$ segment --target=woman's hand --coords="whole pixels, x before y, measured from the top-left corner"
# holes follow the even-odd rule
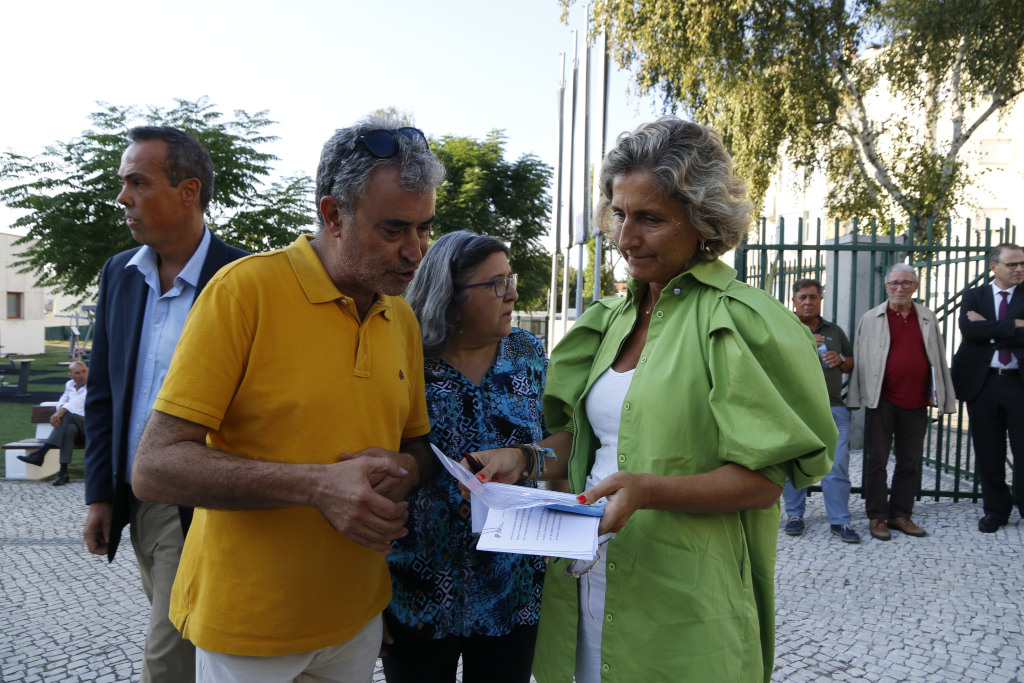
[[[635,511],[647,505],[649,494],[646,480],[649,475],[621,471],[607,477],[592,488],[585,491],[577,497],[581,503],[592,503],[603,497],[607,500],[598,530],[598,534],[615,533],[620,531]]]
[[[461,464],[472,471],[482,483],[492,481],[510,484],[518,482],[529,463],[526,455],[520,448],[501,448],[467,453]],[[469,491],[460,484],[463,497],[468,499]]]

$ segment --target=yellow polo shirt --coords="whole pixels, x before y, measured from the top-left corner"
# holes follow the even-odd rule
[[[190,314],[154,409],[208,427],[207,444],[242,458],[295,463],[332,463],[341,452],[355,452],[374,445],[397,451],[402,439],[425,435],[429,430],[423,383],[422,350],[418,323],[405,300],[381,295],[361,322],[352,300],[335,288],[305,235],[285,249],[246,258],[223,268],[207,285]],[[359,545],[334,530],[318,511],[307,506],[280,509],[242,511],[197,509],[183,552],[173,591],[169,617],[184,636],[203,649],[230,654],[265,656],[311,651],[346,641],[385,608],[392,594],[385,556]]]

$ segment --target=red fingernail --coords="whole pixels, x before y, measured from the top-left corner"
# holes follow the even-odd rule
[[[478,475],[477,473],[477,477],[481,482],[485,481],[485,476],[483,473],[479,473]]]
[[[582,504],[586,504],[587,503],[587,499],[585,495],[581,494],[577,496],[577,501]]]

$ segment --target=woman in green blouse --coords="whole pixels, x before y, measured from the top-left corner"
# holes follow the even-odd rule
[[[736,271],[718,258],[737,245],[751,223],[752,206],[718,134],[706,127],[667,116],[620,137],[601,165],[599,222],[626,259],[630,272],[627,297],[598,301],[586,311],[552,353],[544,399],[545,416],[552,436],[541,444],[555,448],[559,461],[548,464],[546,479],[564,478],[584,502],[607,499],[599,533],[615,533],[592,568],[552,560],[545,584],[534,674],[539,682],[656,681],[770,681],[773,664],[774,626],[773,580],[781,490],[787,476],[800,488],[828,474],[837,435],[819,365],[807,328],[777,300],[736,280]],[[524,466],[522,454],[503,448],[483,454],[485,478],[506,479]]]

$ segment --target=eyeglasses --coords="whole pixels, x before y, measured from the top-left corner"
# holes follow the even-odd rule
[[[403,127],[394,130],[382,129],[372,130],[358,136],[355,141],[360,142],[377,158],[387,158],[395,155],[398,150],[398,136],[404,137],[414,142],[422,141],[424,145],[429,147],[423,132],[417,128],[409,127]]]
[[[1013,262],[1009,263],[1003,262],[996,262],[1006,267],[1011,270],[1016,270],[1016,269],[1024,267],[1024,261],[1020,262]]]
[[[908,289],[917,284],[917,282],[905,280],[900,281],[891,281],[885,283],[887,287],[894,289],[902,288],[903,289]]]
[[[574,578],[579,579],[596,567],[600,560],[602,549],[606,547],[609,540],[614,537],[615,533],[610,533],[602,535],[598,539],[599,543],[594,557],[590,560],[586,561],[580,560],[573,560],[568,564],[564,570],[565,575]]]
[[[513,273],[508,276],[498,277],[492,280],[484,282],[464,285],[457,289],[463,289],[475,287],[489,286],[493,286],[494,293],[498,297],[504,297],[510,287],[517,290],[518,275]]]

